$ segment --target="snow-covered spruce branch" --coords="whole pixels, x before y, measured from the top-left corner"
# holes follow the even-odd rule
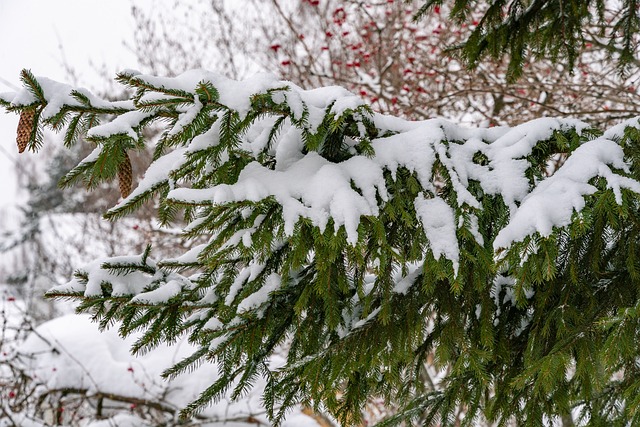
[[[576,120],[543,118],[514,127],[470,129],[439,119],[414,122],[374,113],[360,98],[337,86],[306,90],[264,74],[239,82],[197,69],[171,79],[126,71],[117,78],[134,92],[130,100],[111,103],[24,71],[25,90],[0,96],[0,103],[30,119],[19,125],[29,130],[27,146],[36,150],[43,126],[59,130],[66,124],[66,141],[74,142],[84,130],[97,148],[63,179],[64,185],[81,179],[91,185],[116,177],[129,152],[153,143],[156,155],[135,189],[105,214],[115,220],[157,196],[161,223],[175,222],[177,210],[182,208],[184,237],[209,239],[170,259],[154,260],[148,254],[99,260],[78,271],[75,279],[50,291],[51,296],[80,298],[80,310],[92,311],[104,328],[119,320],[122,334],[143,331],[133,350],[143,351],[186,334],[199,349],[165,373],[170,378],[211,359],[218,362],[222,376],[182,413],[189,417],[230,390],[234,398],[242,396],[261,375],[267,379],[264,400],[276,423],[292,405],[302,403],[327,409],[345,423],[355,423],[363,403],[372,395],[422,404],[407,409],[408,416],[447,416],[458,406],[446,402],[468,404],[467,417],[510,418],[529,421],[568,414],[585,388],[597,388],[620,370],[633,369],[636,350],[609,352],[623,336],[614,326],[622,322],[614,313],[637,305],[640,275],[637,259],[640,124],[634,119],[602,132]],[[419,367],[434,348],[437,366],[450,366],[441,390],[421,398]],[[592,420],[603,407],[611,419],[630,417],[623,386],[619,394],[582,409]],[[153,122],[165,130],[157,141],[144,141],[143,128]],[[609,343],[602,351],[605,369],[595,369],[592,342]],[[287,343],[287,358],[275,367],[271,360],[275,350]],[[632,376],[628,388],[640,385]],[[548,394],[561,396],[549,403]]]

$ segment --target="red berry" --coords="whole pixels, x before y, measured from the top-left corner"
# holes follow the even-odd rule
[[[333,33],[329,31],[328,31],[325,33],[326,37],[330,38],[333,37]]]
[[[440,14],[440,6],[437,6],[437,4],[434,8],[434,12],[437,14]]]
[[[16,395],[14,391],[10,391],[8,394],[9,398],[15,398]]]
[[[287,66],[291,64],[290,60],[285,60],[281,62],[281,65],[286,66]]]
[[[337,8],[333,13],[333,22],[338,25],[343,25],[346,19],[346,13],[343,7]]]
[[[7,301],[11,302],[15,301],[15,297],[9,297],[8,296]]]
[[[270,49],[277,53],[278,51],[281,47],[281,45],[279,44],[274,44],[270,46]]]
[[[134,372],[134,370],[131,366],[126,369],[130,372]]]

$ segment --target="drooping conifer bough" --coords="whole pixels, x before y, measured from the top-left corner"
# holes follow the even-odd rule
[[[489,1],[469,0],[422,0],[422,6],[415,16],[417,20],[442,5],[448,5],[452,25],[474,25],[473,30],[469,38],[456,48],[469,65],[475,66],[487,57],[508,59],[508,78],[513,82],[521,76],[526,57],[549,58],[569,71],[575,68],[586,46],[595,45],[604,49],[622,74],[640,65],[639,51],[640,47],[640,0],[493,0]],[[475,23],[468,22],[470,11],[482,11],[482,17]]]
[[[156,198],[160,223],[181,226],[190,248],[167,259],[154,259],[152,247],[139,255],[101,259],[78,269],[70,283],[50,289],[48,296],[79,300],[79,310],[91,312],[102,327],[117,325],[121,333],[144,332],[132,350],[138,353],[186,335],[199,350],[164,373],[168,379],[202,363],[217,362],[222,375],[182,412],[188,417],[230,389],[239,398],[260,375],[268,380],[263,399],[276,423],[291,406],[301,402],[332,413],[346,424],[355,423],[366,400],[377,395],[400,404],[400,413],[389,424],[408,418],[447,425],[453,412],[463,407],[466,423],[481,418],[536,426],[572,412],[594,423],[639,423],[640,232],[640,124],[634,119],[602,132],[580,121],[544,118],[513,127],[470,129],[439,119],[414,122],[375,113],[356,96],[337,86],[306,90],[264,74],[239,82],[197,69],[171,79],[124,71],[117,78],[133,92],[131,99],[113,102],[24,71],[22,91],[0,95],[2,106],[31,118],[27,148],[35,152],[41,145],[45,126],[61,132],[68,147],[84,138],[96,148],[60,181],[64,186],[80,181],[92,187],[123,175],[131,152],[153,148],[155,157],[130,193],[104,215],[114,221]],[[424,382],[420,374],[426,361],[446,369],[434,386]],[[148,142],[143,131],[148,125],[162,128],[162,136]]]

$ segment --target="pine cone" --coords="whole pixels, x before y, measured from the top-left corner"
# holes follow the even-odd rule
[[[122,198],[126,198],[131,192],[132,184],[132,167],[129,155],[125,152],[125,157],[124,161],[119,164],[117,174],[118,175],[119,187]]]
[[[31,137],[33,130],[34,125],[35,109],[25,109],[21,111],[20,118],[17,130],[17,136],[16,140],[19,154],[24,152]]]

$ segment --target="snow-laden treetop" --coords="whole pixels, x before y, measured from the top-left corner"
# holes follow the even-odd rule
[[[575,120],[544,118],[513,127],[469,129],[441,119],[413,122],[373,112],[360,98],[337,86],[307,90],[265,74],[239,82],[199,69],[172,78],[151,76],[125,70],[117,79],[133,91],[130,100],[109,102],[86,91],[23,72],[24,90],[0,95],[2,106],[22,113],[21,128],[29,130],[28,148],[38,150],[43,126],[65,131],[65,144],[72,145],[83,135],[96,148],[61,180],[64,185],[80,180],[92,187],[116,176],[125,181],[131,152],[153,148],[154,160],[139,177],[138,186],[105,214],[110,220],[128,214],[156,195],[162,224],[177,223],[194,243],[170,259],[152,260],[150,253],[99,260],[79,270],[74,280],[51,290],[50,295],[82,298],[81,309],[93,309],[105,326],[115,319],[122,320],[121,332],[145,329],[136,351],[187,332],[201,349],[167,374],[171,376],[203,358],[217,359],[224,374],[188,411],[196,410],[233,384],[239,395],[258,372],[269,377],[266,405],[281,404],[283,408],[307,398],[348,413],[363,402],[353,373],[369,373],[363,393],[391,391],[407,373],[395,369],[410,365],[436,343],[443,348],[440,363],[454,363],[461,355],[453,350],[464,343],[487,350],[523,334],[532,316],[537,286],[574,271],[585,251],[572,253],[572,241],[617,233],[640,192],[631,141],[638,139],[638,119],[601,132]],[[288,362],[275,375],[264,361],[285,340],[290,344]],[[364,356],[347,356],[344,343],[363,350]],[[306,381],[321,371],[326,381]],[[335,387],[344,387],[343,398],[335,397]],[[175,220],[179,208],[184,210],[184,220]],[[601,221],[602,209],[614,212]]]

